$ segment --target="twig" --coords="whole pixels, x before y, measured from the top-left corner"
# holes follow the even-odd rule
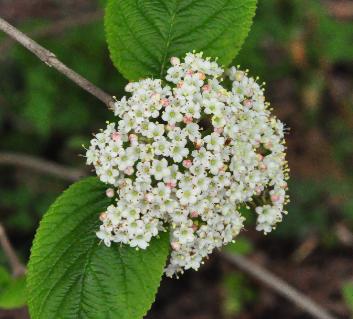
[[[68,168],[64,166],[48,161],[27,155],[8,152],[0,152],[0,165],[11,165],[18,166],[30,169],[35,171],[44,173],[52,175],[65,180],[71,181],[75,181],[84,176],[87,175],[85,171],[77,169],[72,168]]]
[[[102,10],[98,10],[94,12],[85,13],[72,17],[66,18],[60,21],[53,23],[52,25],[41,27],[30,32],[29,35],[32,38],[40,38],[47,37],[60,34],[69,29],[80,26],[83,26],[99,20],[102,16]],[[0,52],[1,54],[0,59],[3,59],[6,55],[7,52],[12,46],[15,42],[12,38],[8,38],[0,43]]]
[[[13,276],[15,277],[19,277],[23,276],[26,272],[26,268],[25,267],[19,260],[14,249],[11,244],[8,238],[4,228],[2,224],[0,222],[0,244],[4,252],[8,259],[12,269]]]
[[[82,88],[100,100],[108,106],[108,108],[112,108],[114,101],[112,97],[108,94],[68,67],[59,60],[57,58],[54,53],[46,49],[4,20],[5,19],[0,18],[0,29],[22,45],[34,54],[41,60],[49,66],[54,68],[58,71],[63,74]]]
[[[229,262],[237,267],[246,273],[250,275],[290,301],[309,314],[318,319],[337,319],[330,314],[324,309],[313,301],[307,296],[301,293],[284,281],[273,274],[267,270],[256,264],[250,260],[240,255],[223,252],[221,256]]]

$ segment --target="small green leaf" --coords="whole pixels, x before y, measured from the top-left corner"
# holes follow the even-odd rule
[[[139,251],[124,245],[114,244],[109,248],[100,243],[95,234],[99,227],[99,214],[110,204],[110,200],[105,196],[105,185],[99,182],[97,178],[88,178],[80,182],[76,183],[61,195],[51,207],[44,217],[37,232],[31,254],[28,277],[29,307],[32,319],[57,319],[61,318],[70,319],[88,318],[97,319],[133,319],[142,318],[146,313],[154,300],[161,278],[168,254],[169,241],[166,232],[158,239],[152,240],[148,249]]]
[[[105,23],[107,38],[112,60],[121,73],[130,80],[136,80],[142,77],[151,76],[159,77],[163,76],[168,66],[170,57],[175,56],[181,56],[193,50],[205,52],[205,56],[218,57],[221,64],[227,65],[231,62],[238,52],[249,31],[256,8],[256,0],[113,0],[109,0],[106,10]]]
[[[26,287],[26,278],[24,277],[16,278],[12,278],[6,269],[0,266],[0,309],[10,309],[19,308],[25,305],[27,300]]]

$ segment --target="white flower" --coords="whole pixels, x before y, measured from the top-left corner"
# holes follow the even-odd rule
[[[245,72],[233,67],[225,72],[215,61],[203,57],[202,53],[188,53],[183,60],[173,57],[165,79],[146,79],[128,84],[125,90],[131,94],[114,103],[114,113],[117,117],[116,123],[108,123],[106,128],[95,135],[86,151],[86,163],[93,166],[99,179],[107,185],[107,196],[115,200],[99,217],[101,224],[97,235],[108,247],[113,242],[128,245],[137,249],[147,249],[151,239],[168,228],[172,250],[169,263],[165,270],[167,275],[171,276],[190,268],[198,269],[203,259],[214,250],[234,240],[243,227],[244,219],[239,208],[253,206],[256,200],[257,230],[267,233],[273,230],[285,214],[284,205],[288,202],[287,187],[288,172],[285,158],[284,125],[272,115],[261,86]],[[230,91],[224,83],[224,79],[231,82]]]
[[[148,235],[147,237],[146,234],[142,231],[135,235],[134,237],[130,242],[130,246],[133,247],[137,247],[142,249],[146,249],[148,245],[150,239]]]
[[[100,227],[100,229],[96,234],[99,239],[103,240],[105,245],[109,247],[111,246],[111,242],[113,238],[113,237],[110,231],[109,233],[102,224]]]
[[[187,189],[183,188],[185,189],[179,189],[176,194],[180,201],[180,203],[182,206],[196,203],[197,199],[197,195],[196,197],[194,192],[192,188]]]
[[[163,113],[162,118],[165,121],[172,125],[176,124],[177,122],[181,122],[183,118],[182,114],[176,109],[174,107],[168,106]]]
[[[153,160],[152,164],[151,173],[155,178],[156,180],[160,180],[170,175],[170,171],[168,167],[168,163],[166,159],[163,158],[162,160]]]
[[[163,136],[158,139],[154,140],[156,141],[152,143],[152,147],[153,145],[155,155],[159,155],[158,156],[162,155],[166,156],[170,156],[170,142]]]
[[[189,151],[188,149],[184,147],[183,143],[178,142],[173,144],[172,145],[170,149],[170,155],[176,163],[180,163],[183,159],[184,157],[188,155]]]
[[[206,148],[209,150],[217,150],[221,149],[224,145],[224,137],[220,136],[218,133],[214,132],[204,137],[204,140],[206,144]]]
[[[177,238],[179,243],[181,244],[185,244],[193,241],[194,237],[192,228],[189,228],[185,226],[181,226],[179,229],[174,232],[174,236]]]

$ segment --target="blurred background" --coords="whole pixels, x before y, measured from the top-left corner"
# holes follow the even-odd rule
[[[353,318],[353,1],[336,0],[259,0],[258,9],[250,35],[234,63],[250,69],[250,74],[259,76],[266,84],[267,97],[279,118],[291,128],[287,136],[289,165],[291,169],[289,213],[277,230],[265,237],[254,231],[253,222],[249,222],[233,249],[276,274],[326,308],[339,318]],[[23,167],[15,161],[23,155],[29,155],[80,170],[85,170],[84,161],[79,155],[83,153],[82,144],[88,144],[92,132],[97,131],[112,116],[100,102],[55,71],[47,67],[25,49],[14,43],[1,33],[0,38],[0,219],[23,264],[28,260],[31,244],[39,221],[53,200],[72,182]],[[105,41],[102,18],[104,1],[72,0],[0,0],[0,15],[52,51],[67,65],[111,94],[121,97],[126,82],[112,66]],[[156,301],[147,317],[151,319],[200,319],[311,318],[295,306],[214,254],[199,272],[189,271],[178,280],[163,279]],[[0,318],[17,319],[28,318],[25,307],[18,309],[1,309],[2,273],[10,272],[9,262],[0,249]],[[9,165],[9,152],[16,154]]]

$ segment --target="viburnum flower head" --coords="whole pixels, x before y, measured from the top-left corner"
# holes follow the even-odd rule
[[[288,170],[285,158],[284,125],[270,113],[269,104],[265,102],[264,89],[248,73],[232,67],[225,71],[213,59],[203,58],[202,53],[188,53],[183,60],[173,57],[165,79],[147,79],[130,83],[125,87],[130,97],[124,97],[114,104],[114,113],[117,118],[116,123],[110,123],[93,138],[86,154],[88,164],[93,165],[100,180],[108,185],[107,196],[116,200],[100,217],[102,223],[96,235],[108,246],[115,242],[142,249],[147,249],[151,239],[163,231],[169,230],[172,251],[169,264],[166,268],[166,275],[171,276],[190,268],[198,269],[203,259],[215,249],[232,242],[243,228],[245,218],[241,214],[242,209],[252,207],[257,218],[257,230],[268,233],[281,221],[284,213],[283,206],[288,202],[287,189]]]

